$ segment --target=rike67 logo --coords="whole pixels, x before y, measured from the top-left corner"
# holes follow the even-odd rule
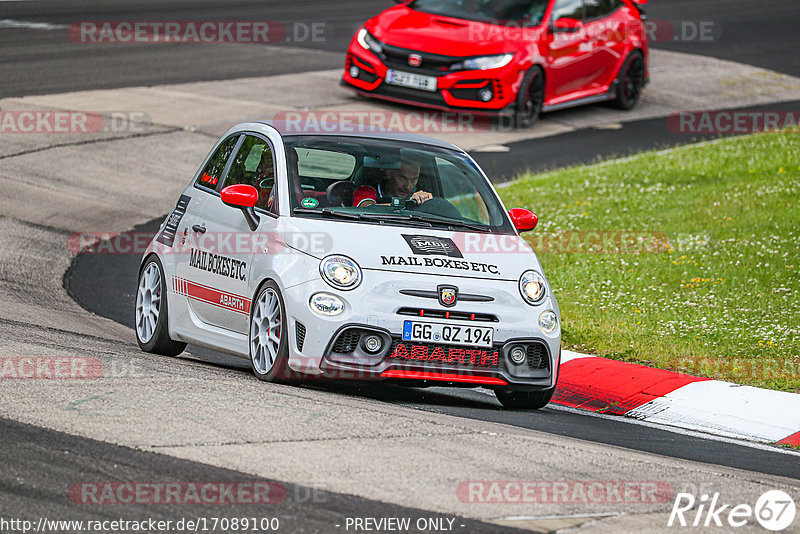
[[[712,495],[704,494],[698,499],[692,493],[678,493],[668,520],[668,526],[691,527],[712,527],[739,528],[751,523],[753,519],[762,527],[768,530],[778,532],[790,527],[794,521],[796,513],[796,506],[792,497],[782,490],[770,490],[761,495],[757,500],[754,507],[748,504],[740,504],[734,505],[723,502],[718,492]]]

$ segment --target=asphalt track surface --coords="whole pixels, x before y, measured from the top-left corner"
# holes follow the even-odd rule
[[[319,387],[334,392],[361,396],[418,409],[500,423],[678,458],[800,479],[800,463],[794,455],[702,438],[695,435],[686,435],[649,426],[635,425],[628,421],[597,417],[551,407],[535,412],[503,410],[493,396],[477,390],[436,388],[421,389],[377,384],[324,384],[317,382],[304,387]],[[133,328],[135,295],[140,257],[134,254],[83,254],[76,257],[64,279],[64,284],[71,296],[89,310]],[[188,351],[206,363],[227,368],[232,372],[251,373],[248,361],[190,345]],[[156,233],[161,219],[133,229],[135,233]]]
[[[81,90],[212,80],[318,70],[342,62],[344,47],[362,21],[392,4],[386,1],[316,2],[195,1],[83,2],[58,0],[49,2],[0,2],[0,20],[44,22],[59,26],[50,30],[20,28],[0,30],[0,96],[17,96]],[[64,483],[90,479],[93,472],[121,480],[253,480],[248,475],[0,420],[0,458],[5,466],[0,479],[2,508],[20,510],[19,516],[38,517],[55,510],[66,520],[76,511],[64,497]],[[359,395],[421,409],[498,422],[680,458],[800,479],[800,468],[794,456],[549,408],[535,414],[503,411],[491,397],[474,390],[445,391],[435,388],[425,390],[332,384],[325,387],[333,393]],[[713,21],[719,37],[709,42],[658,42],[655,47],[743,62],[789,74],[800,75],[800,56],[796,52],[797,0],[698,2],[694,0],[654,0],[647,10],[652,19],[676,21]],[[273,20],[303,24],[324,23],[323,42],[289,42],[276,48],[256,45],[124,45],[104,46],[75,43],[67,39],[65,26],[77,20]],[[628,123],[619,130],[588,130],[511,145],[509,154],[476,154],[481,164],[498,177],[507,177],[524,168],[540,169],[590,161],[603,156],[696,141],[667,131],[663,119]],[[79,256],[65,277],[65,286],[85,308],[127,325],[132,323],[132,301],[139,258],[131,256]],[[430,516],[415,511],[353,497],[327,494],[331,506],[287,501],[280,510],[281,518],[295,519],[291,531],[329,531],[331,522],[342,516]],[[230,373],[248,373],[247,362],[206,351],[195,353],[210,364],[230,368]],[[191,515],[191,508],[176,510],[148,507],[148,515],[169,518]],[[105,509],[79,509],[79,519],[111,517]],[[114,509],[114,516],[138,518],[137,511]],[[475,524],[482,531],[504,531],[501,527]],[[797,110],[797,102],[768,108]],[[89,286],[103,288],[103,294],[93,293]],[[154,229],[156,221],[141,230]],[[199,515],[210,515],[206,506]]]
[[[352,36],[365,20],[395,3],[388,0],[319,1],[315,0],[268,1],[250,0],[140,0],[136,2],[54,0],[45,2],[0,2],[0,20],[47,23],[56,26],[50,30],[23,28],[4,28],[0,35],[0,96],[20,96],[81,90],[218,80],[325,69],[344,62],[344,51]],[[796,51],[798,10],[797,0],[651,0],[646,9],[651,21],[664,21],[686,39],[653,43],[653,47],[720,58],[754,65],[796,76],[800,75],[800,55]],[[74,22],[87,21],[278,21],[288,29],[288,40],[277,50],[265,45],[237,44],[98,44],[73,42],[68,38],[67,27]],[[701,23],[711,24],[711,39],[693,38],[690,28]],[[318,38],[304,38],[304,30],[316,24]]]
[[[0,461],[4,467],[0,473],[0,500],[2,515],[37,522],[40,517],[66,521],[113,520],[141,521],[146,518],[156,521],[175,521],[180,518],[279,518],[281,532],[315,533],[342,530],[347,517],[395,517],[410,518],[413,524],[420,518],[452,519],[461,532],[519,533],[516,529],[452,516],[447,516],[286,483],[275,493],[278,503],[252,504],[247,503],[211,505],[187,503],[112,505],[76,504],[72,499],[80,500],[79,492],[65,498],[75,481],[121,481],[147,483],[180,481],[200,484],[209,483],[240,484],[247,488],[252,483],[274,482],[233,471],[155,453],[150,453],[48,430],[0,418],[0,437],[5,445],[0,450]],[[51,529],[61,533],[73,529]],[[171,532],[185,531],[172,527]]]

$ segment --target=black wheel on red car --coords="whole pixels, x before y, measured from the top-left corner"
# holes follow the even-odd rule
[[[267,382],[285,382],[287,378],[288,364],[288,332],[286,328],[288,322],[285,305],[279,288],[276,283],[270,280],[261,287],[251,306],[248,342],[252,370],[258,379]]]
[[[631,53],[626,60],[621,69],[618,79],[617,96],[613,103],[615,107],[624,110],[630,110],[636,106],[641,96],[645,83],[645,69],[644,58],[641,52],[637,50]]]
[[[188,344],[174,341],[169,337],[168,326],[168,313],[166,287],[163,267],[157,255],[151,255],[143,265],[140,272],[136,296],[135,312],[136,334],[138,344],[143,351],[166,356],[176,356],[183,352]]]
[[[536,121],[541,113],[544,101],[545,91],[545,84],[544,73],[539,66],[535,66],[529,70],[524,79],[517,97],[516,108],[514,118],[514,123],[515,127],[522,129],[531,127]]]
[[[556,388],[550,388],[550,389],[534,391],[509,391],[505,389],[496,389],[495,394],[499,402],[507,409],[534,410],[540,409],[546,406],[552,398]]]

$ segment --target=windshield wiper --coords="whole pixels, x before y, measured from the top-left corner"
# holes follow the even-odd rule
[[[395,221],[413,222],[415,226],[419,226],[428,228],[432,226],[429,222],[420,220],[415,216],[413,219],[403,215],[396,215],[388,214],[384,215],[361,213],[353,213],[333,210],[329,208],[324,208],[320,210],[308,208],[296,207],[292,209],[294,214],[312,214],[333,217],[338,217],[353,220],[383,221],[382,220],[397,222]]]
[[[449,220],[433,217],[426,217],[420,214],[415,213],[407,214],[393,214],[363,213],[360,218],[380,220],[379,219],[403,221],[413,221],[421,223],[426,223],[430,225],[441,225],[451,227],[459,227],[466,228],[478,231],[490,231],[489,227],[483,225],[468,223],[463,221]]]
[[[360,218],[359,214],[352,213],[333,210],[329,208],[324,208],[320,210],[316,209],[308,208],[296,207],[291,211],[295,214],[309,214],[324,215],[344,218],[351,219],[356,219],[356,220]]]
[[[491,231],[490,228],[484,225],[454,220],[447,220],[434,217],[428,217],[415,213],[404,214],[398,213],[354,213],[334,210],[329,208],[317,209],[298,207],[294,207],[292,213],[299,214],[312,214],[336,217],[354,220],[393,221],[413,222],[420,226],[429,227],[435,225],[446,226],[452,228],[456,227],[485,232]]]

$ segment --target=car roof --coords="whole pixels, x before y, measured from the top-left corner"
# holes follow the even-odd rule
[[[303,131],[286,131],[285,121],[273,121],[266,120],[254,122],[275,128],[283,137],[294,137],[311,135],[315,136],[336,138],[347,137],[366,137],[374,139],[382,139],[417,143],[464,152],[461,148],[444,141],[416,134],[392,130],[381,129],[373,127],[364,127],[357,125],[348,125],[346,131],[336,131],[341,129],[332,123],[330,127],[326,127],[324,123],[317,128],[303,128]]]

